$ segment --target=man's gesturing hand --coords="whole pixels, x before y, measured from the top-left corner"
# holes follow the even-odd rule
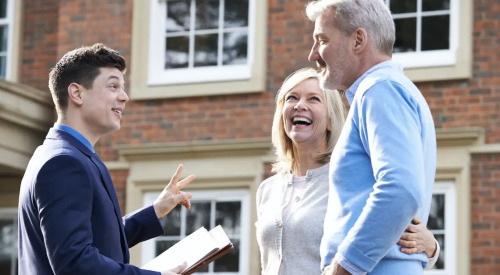
[[[169,184],[165,188],[153,204],[154,209],[158,219],[168,214],[176,205],[180,203],[189,210],[190,208],[190,201],[192,194],[180,191],[196,177],[193,174],[184,179],[179,182],[179,178],[182,172],[183,167],[181,163],[178,168],[176,172],[173,176]]]
[[[162,275],[176,275],[181,274],[182,271],[187,267],[187,263],[185,261],[184,263],[173,269],[166,271],[161,272]]]

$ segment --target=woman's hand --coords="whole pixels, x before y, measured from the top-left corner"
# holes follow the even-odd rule
[[[403,253],[410,254],[425,252],[428,258],[434,257],[437,248],[436,243],[434,236],[426,227],[422,220],[416,217],[411,221],[414,222],[405,229],[409,232],[404,232],[397,244],[398,244],[404,247],[400,249]]]

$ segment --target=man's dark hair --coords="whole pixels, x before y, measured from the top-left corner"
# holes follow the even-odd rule
[[[71,83],[76,83],[81,85],[87,89],[91,89],[94,81],[100,73],[100,68],[115,68],[124,73],[126,69],[126,63],[123,57],[116,51],[107,47],[100,43],[89,46],[85,46],[66,53],[50,72],[49,77],[49,88],[52,94],[53,100],[59,115],[63,115],[68,106],[68,88]]]

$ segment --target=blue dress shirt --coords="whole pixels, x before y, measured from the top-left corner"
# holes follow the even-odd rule
[[[91,152],[95,153],[95,151],[91,143],[81,134],[77,131],[70,127],[60,123],[56,122],[53,128],[56,129],[63,131],[68,133],[74,137],[88,148]]]

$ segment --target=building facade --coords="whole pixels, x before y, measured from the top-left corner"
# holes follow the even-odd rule
[[[270,135],[275,106],[274,99],[276,92],[287,75],[299,68],[314,65],[306,60],[312,41],[313,24],[305,19],[304,11],[306,0],[0,0],[0,74],[5,80],[0,80],[0,274],[16,274],[16,209],[20,180],[31,154],[42,141],[55,118],[52,102],[47,87],[49,70],[68,51],[80,46],[101,42],[119,51],[128,61],[127,90],[131,99],[124,111],[121,130],[100,140],[95,148],[110,170],[123,212],[127,213],[151,203],[169,181],[179,163],[185,164],[184,175],[195,174],[198,178],[186,188],[194,194],[192,211],[176,208],[163,222],[167,231],[165,235],[132,248],[131,262],[140,266],[177,241],[201,226],[209,228],[221,223],[235,244],[235,251],[207,268],[203,274],[260,274],[259,254],[255,236],[255,195],[260,182],[271,175],[270,166],[274,159]],[[435,190],[429,225],[444,251],[436,268],[425,274],[491,275],[500,273],[500,126],[500,31],[500,2],[493,0],[385,0],[393,12],[397,30],[394,58],[404,66],[406,74],[415,82],[429,103],[436,124],[438,152]]]

